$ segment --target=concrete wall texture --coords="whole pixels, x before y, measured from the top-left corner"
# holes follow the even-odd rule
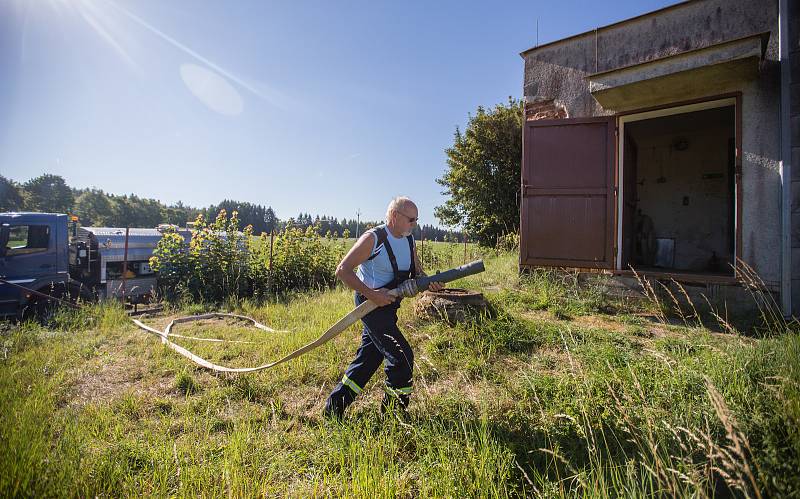
[[[526,106],[549,101],[569,118],[609,115],[642,108],[639,98],[635,109],[604,109],[590,92],[588,76],[595,73],[614,70],[659,59],[766,32],[770,35],[764,56],[755,75],[727,81],[721,84],[705,81],[694,86],[681,97],[683,101],[737,92],[741,92],[742,234],[742,256],[760,275],[769,286],[778,289],[780,282],[781,185],[780,180],[780,90],[778,0],[694,0],[589,32],[530,49],[522,54],[525,62],[524,91]],[[795,114],[793,133],[795,159],[800,160],[800,62],[795,65],[792,108]],[[794,268],[797,281],[796,301],[800,295],[800,224],[793,244],[797,249]],[[670,105],[678,102],[653,95],[645,107]],[[796,192],[795,200],[800,200],[800,168],[795,166]],[[799,22],[794,14],[794,49],[799,50],[796,33]],[[800,212],[800,202],[792,204]],[[790,1],[796,11],[798,2]]]

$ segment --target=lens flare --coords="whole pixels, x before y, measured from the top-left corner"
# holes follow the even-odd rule
[[[241,114],[243,107],[243,100],[235,88],[224,78],[215,72],[202,66],[187,63],[180,66],[181,77],[191,93],[210,109],[223,115],[234,116]]]

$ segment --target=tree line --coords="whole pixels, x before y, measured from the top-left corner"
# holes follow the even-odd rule
[[[203,210],[183,205],[179,202],[173,205],[167,205],[154,199],[142,198],[135,195],[114,195],[95,188],[78,189],[69,187],[61,176],[50,174],[44,174],[22,183],[17,183],[0,175],[0,211],[24,211],[54,213],[66,213],[78,216],[81,224],[85,226],[136,227],[154,227],[162,223],[185,224],[187,220],[194,220]]]
[[[338,237],[357,237],[365,231],[383,223],[383,221],[370,221],[342,218],[341,220],[327,215],[312,215],[301,212],[296,218],[292,218],[282,224],[288,224],[305,229],[310,226],[316,226],[320,235],[334,234]],[[425,224],[415,226],[412,232],[416,240],[421,240],[424,236],[424,240],[463,242],[464,234],[460,231],[444,229],[437,226]]]
[[[179,201],[171,206],[154,199],[142,198],[135,195],[115,195],[93,188],[73,188],[67,185],[63,177],[51,174],[44,174],[20,184],[0,175],[0,212],[19,211],[66,213],[77,216],[82,226],[134,227],[154,227],[164,223],[182,226],[196,219],[202,214],[206,220],[214,220],[222,210],[229,214],[237,212],[240,231],[250,225],[254,234],[282,232],[288,227],[304,229],[312,226],[320,236],[341,237],[354,237],[383,222],[332,217],[327,215],[313,215],[302,212],[295,218],[280,221],[272,207],[246,202],[226,199],[217,204],[202,208],[188,206]],[[429,225],[415,227],[414,234],[417,239],[445,241],[463,241],[461,233]]]
[[[469,240],[493,246],[518,236],[519,226],[521,157],[522,153],[522,126],[524,122],[524,107],[521,101],[509,98],[507,103],[488,108],[478,107],[476,114],[470,115],[466,130],[456,129],[452,146],[446,149],[447,167],[443,175],[436,180],[448,197],[443,205],[436,207],[435,216],[446,225],[463,228]],[[45,174],[20,184],[0,176],[0,211],[20,210],[77,214],[82,225],[152,227],[160,223],[184,224],[202,214],[211,221],[224,209],[228,214],[237,211],[241,228],[252,224],[254,234],[282,231],[288,226],[304,228],[314,225],[321,236],[354,237],[381,222],[346,219],[300,213],[296,218],[280,221],[271,207],[228,199],[206,208],[189,207],[180,202],[170,205],[132,195],[113,195],[98,189],[71,189],[59,175]],[[464,241],[461,231],[451,231],[430,225],[415,227],[414,237],[430,240]]]

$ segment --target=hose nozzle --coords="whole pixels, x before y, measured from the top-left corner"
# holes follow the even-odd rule
[[[447,283],[467,276],[476,274],[485,271],[485,267],[482,260],[476,260],[465,265],[429,276],[422,277],[405,281],[395,289],[397,296],[406,297],[410,297],[414,296],[420,292],[427,290],[431,282],[436,282]]]

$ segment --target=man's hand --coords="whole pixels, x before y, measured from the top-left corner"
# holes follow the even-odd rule
[[[428,290],[434,292],[441,291],[444,287],[443,283],[439,282],[431,282],[429,285]]]
[[[397,298],[393,295],[389,294],[389,290],[385,288],[380,288],[372,291],[367,297],[371,301],[381,307],[388,305],[394,302]]]

